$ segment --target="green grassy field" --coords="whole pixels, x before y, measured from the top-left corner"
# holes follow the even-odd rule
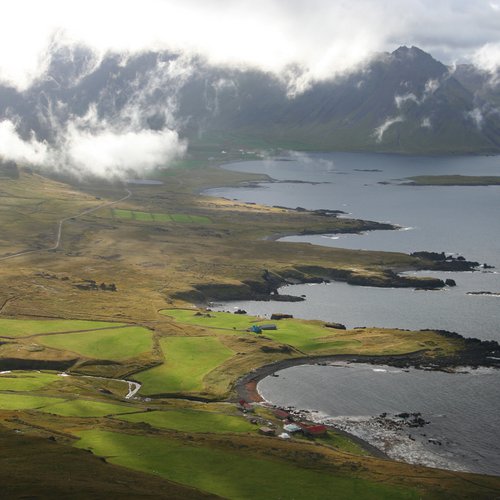
[[[351,346],[357,346],[361,343],[355,339],[336,338],[335,330],[330,329],[325,327],[323,322],[308,322],[292,319],[284,319],[277,321],[271,321],[264,318],[220,312],[211,312],[207,315],[196,316],[196,311],[186,310],[166,310],[161,312],[183,323],[217,329],[244,331],[252,325],[267,324],[271,323],[277,325],[277,330],[266,330],[262,334],[276,341],[290,345],[304,352],[329,349],[344,348]],[[337,330],[337,334],[345,332]]]
[[[210,337],[172,337],[160,339],[160,343],[166,361],[161,365],[137,374],[135,378],[144,385],[140,392],[145,395],[149,394],[199,392],[204,390],[203,379],[205,375],[228,359],[232,357],[234,353],[216,338]]]
[[[0,321],[0,337],[17,338],[31,335],[56,332],[77,331],[82,331],[109,327],[126,326],[122,323],[94,321],[68,320],[39,320],[17,319],[2,319]]]
[[[115,217],[128,220],[133,220],[151,222],[161,222],[188,223],[207,224],[211,223],[210,217],[204,216],[185,214],[178,214],[156,213],[145,212],[132,210],[118,209],[111,209],[112,216]]]
[[[42,410],[50,413],[62,416],[83,417],[104,417],[104,416],[121,414],[138,411],[136,407],[88,400],[78,399],[70,399],[43,409]]]
[[[100,359],[121,360],[137,356],[151,350],[152,346],[152,332],[146,328],[134,326],[107,330],[90,331],[86,332],[45,336],[37,337],[37,341],[49,347],[71,351],[90,358]]]
[[[4,394],[0,393],[0,409],[7,410],[41,409],[43,409],[57,403],[63,403],[65,400],[61,398],[37,396],[18,394]]]
[[[75,444],[78,448],[90,449],[95,454],[106,457],[108,461],[134,469],[155,474],[179,483],[192,486],[230,499],[247,499],[254,498],[274,500],[281,498],[306,498],[310,500],[330,498],[343,499],[361,498],[366,499],[396,499],[419,498],[418,492],[411,488],[401,488],[359,478],[353,475],[345,477],[298,467],[284,460],[266,459],[239,452],[232,452],[200,445],[188,445],[176,440],[157,437],[150,437],[93,430],[78,433],[81,440]]]
[[[62,416],[75,417],[100,417],[128,413],[137,411],[137,407],[82,399],[67,399],[56,397],[48,397],[33,395],[0,393],[0,409],[5,410],[13,410],[36,409],[45,413],[49,413]]]
[[[188,409],[180,409],[178,410],[154,411],[121,416],[118,418],[131,422],[145,422],[155,427],[160,428],[171,429],[186,432],[210,432],[221,433],[244,432],[251,432],[256,430],[256,426],[249,423],[245,418],[208,411],[199,411]]]
[[[0,374],[0,391],[36,391],[41,389],[54,382],[62,380],[60,377],[53,373],[44,373],[29,371],[16,371],[14,372]]]
[[[324,322],[298,319],[284,319],[275,321],[246,315],[236,315],[231,313],[211,311],[208,316],[205,312],[197,316],[195,310],[183,309],[168,309],[161,312],[184,325],[191,325],[214,330],[214,334],[230,334],[234,332],[239,334],[253,324],[272,323],[277,326],[277,330],[265,330],[261,334],[245,333],[256,338],[262,336],[281,344],[286,344],[305,354],[377,354],[386,355],[413,352],[423,349],[439,349],[440,354],[453,354],[459,345],[451,340],[437,335],[431,331],[409,331],[393,329],[369,328],[364,329],[346,330],[327,328]]]

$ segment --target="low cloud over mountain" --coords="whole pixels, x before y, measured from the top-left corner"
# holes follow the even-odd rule
[[[123,176],[161,166],[184,153],[188,142],[232,140],[319,150],[362,150],[410,153],[448,153],[497,152],[500,148],[500,94],[494,75],[471,65],[446,66],[416,47],[401,47],[391,53],[378,53],[358,68],[332,78],[310,81],[301,89],[290,85],[291,78],[261,70],[212,64],[201,56],[161,51],[127,55],[112,53],[99,59],[90,48],[82,46],[56,46],[53,51],[44,75],[23,91],[7,86],[0,87],[0,151],[4,158],[57,170],[70,170],[79,175]]]

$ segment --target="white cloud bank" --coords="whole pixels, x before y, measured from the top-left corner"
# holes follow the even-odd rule
[[[8,119],[0,122],[0,158],[35,167],[51,170],[69,172],[81,178],[88,175],[111,178],[124,178],[131,175],[142,175],[156,167],[162,166],[185,153],[186,144],[180,140],[176,132],[168,129],[159,131],[147,130],[126,131],[120,132],[106,129],[98,130],[82,130],[73,123],[60,135],[57,146],[50,146],[33,138],[24,141],[17,132],[14,123]]]
[[[46,143],[40,142],[33,136],[28,140],[23,140],[18,134],[14,123],[9,120],[0,121],[0,158],[11,160],[21,163],[26,163],[31,165],[36,164],[45,164],[49,155],[49,149]]]
[[[498,66],[498,51],[494,48],[500,41],[500,11],[497,2],[486,2],[482,0],[352,0],[348,2],[327,0],[170,0],[44,0],[17,0],[2,4],[2,29],[0,33],[0,79],[20,88],[26,88],[34,78],[42,73],[47,64],[47,51],[52,43],[83,43],[89,45],[100,55],[107,51],[136,52],[152,49],[168,49],[203,54],[211,63],[252,65],[279,73],[292,65],[298,65],[306,78],[325,78],[350,69],[361,63],[374,51],[391,50],[402,44],[414,44],[450,62],[476,58],[488,67]]]
[[[164,165],[184,152],[185,147],[179,140],[177,133],[168,129],[160,131],[147,130],[119,133],[104,131],[96,134],[91,132],[81,131],[73,128],[67,137],[64,151],[70,164],[75,166],[78,170],[97,176],[116,177],[122,177],[128,173],[143,174],[158,166]]]

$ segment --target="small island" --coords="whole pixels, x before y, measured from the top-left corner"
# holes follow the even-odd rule
[[[500,185],[500,176],[479,176],[457,175],[423,175],[419,176],[408,177],[406,180],[409,182],[403,182],[402,185],[421,186],[496,186]]]

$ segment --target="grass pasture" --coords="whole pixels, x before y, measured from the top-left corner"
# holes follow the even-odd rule
[[[61,402],[41,410],[57,415],[71,417],[101,417],[121,414],[138,411],[136,407],[110,403],[80,399],[70,399]]]
[[[151,350],[152,346],[152,332],[146,328],[135,326],[128,327],[66,334],[41,336],[37,338],[37,341],[46,346],[58,349],[68,350],[89,358],[116,360],[118,361],[137,356]]]
[[[132,210],[120,209],[111,209],[111,213],[112,217],[116,218],[146,222],[156,222],[179,223],[184,224],[188,223],[205,224],[211,223],[211,219],[205,216],[185,214],[179,214],[155,213]]]
[[[289,345],[305,354],[363,354],[384,355],[408,353],[424,349],[431,351],[440,349],[441,354],[453,354],[461,345],[455,341],[439,335],[431,331],[410,331],[394,329],[368,328],[349,330],[338,330],[325,327],[325,323],[321,321],[290,319],[284,319],[276,321],[247,315],[239,315],[223,312],[214,312],[198,315],[196,310],[180,309],[169,309],[162,312],[180,323],[212,329],[221,333],[232,331],[240,332],[247,329],[251,324],[273,323],[277,325],[277,330],[269,330],[263,331],[262,335],[279,343]],[[247,334],[258,337],[255,333]]]
[[[233,356],[234,352],[225,346],[219,339],[212,337],[170,337],[159,340],[166,361],[161,365],[139,373],[134,377],[143,384],[141,395],[153,394],[203,392],[204,388],[203,378],[212,370]]]
[[[0,391],[17,391],[15,392],[24,391],[36,391],[44,388],[54,382],[60,381],[60,377],[53,373],[26,371],[15,371],[8,373],[0,373]]]
[[[0,321],[0,337],[13,338],[17,338],[48,333],[85,331],[95,329],[116,327],[126,325],[122,323],[105,322],[97,321],[75,320],[44,320],[14,319],[6,319],[2,318]]]
[[[320,350],[337,349],[351,347],[357,347],[360,342],[358,340],[344,337],[342,330],[333,330],[324,327],[324,323],[317,321],[306,321],[291,319],[286,319],[275,321],[248,315],[238,315],[222,312],[210,312],[208,316],[204,314],[200,316],[196,316],[196,311],[188,310],[167,310],[162,312],[182,323],[216,329],[244,331],[252,325],[266,324],[272,323],[277,325],[277,330],[267,330],[262,333],[274,341],[287,344],[303,352],[311,352]]]
[[[56,415],[70,417],[100,417],[123,414],[137,411],[137,407],[82,399],[66,399],[58,397],[43,396],[39,395],[13,394],[0,393],[0,410],[35,410]]]
[[[66,401],[62,398],[38,396],[34,395],[16,394],[8,394],[0,393],[0,410],[15,410],[38,409],[42,410],[52,405]]]
[[[175,430],[185,432],[218,433],[251,432],[256,430],[256,427],[248,422],[245,418],[212,411],[200,411],[189,409],[175,409],[177,410],[155,411],[125,415],[120,416],[119,418],[130,422],[144,422],[149,424],[154,427]]]
[[[137,470],[156,474],[164,478],[232,499],[246,499],[255,498],[273,500],[280,498],[307,498],[311,500],[328,498],[347,499],[357,498],[370,499],[396,499],[419,498],[418,492],[412,488],[404,488],[386,484],[382,484],[352,475],[341,476],[306,468],[301,468],[287,461],[260,457],[242,453],[200,445],[190,445],[173,439],[125,434],[95,430],[78,432],[80,439],[76,444],[78,448],[89,449],[95,454],[106,457],[109,462]]]

